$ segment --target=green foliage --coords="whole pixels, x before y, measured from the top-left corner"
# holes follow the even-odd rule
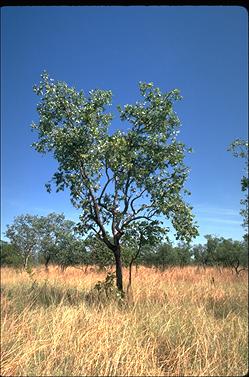
[[[108,272],[106,277],[104,281],[98,281],[92,289],[85,297],[86,301],[90,304],[104,305],[110,302],[110,301],[114,301],[118,300],[120,304],[123,300],[123,295],[117,289],[114,284],[115,278],[115,274],[111,272]]]
[[[130,225],[132,226],[127,227],[126,232],[122,240],[123,256],[123,261],[126,266],[136,261],[137,263],[142,261],[144,254],[149,247],[151,248],[156,245],[160,243],[163,237],[167,232],[167,230],[159,225],[159,221],[150,221],[152,222],[144,221],[139,221]]]
[[[205,245],[197,244],[199,245],[194,245],[192,249],[192,253],[194,258],[194,262],[195,264],[204,266],[209,265],[207,264],[211,262],[210,261],[207,254],[207,249]]]
[[[66,220],[63,214],[50,213],[46,216],[21,215],[15,218],[13,224],[7,226],[6,236],[12,241],[12,249],[13,258],[18,253],[18,260],[22,259],[22,265],[27,269],[29,265],[36,263],[45,263],[46,269],[50,262],[56,263],[65,268],[70,265],[84,264],[86,254],[83,241],[78,239],[74,229],[75,223],[70,220]]]
[[[222,266],[235,268],[237,273],[239,267],[244,267],[248,266],[248,250],[245,244],[245,243],[238,241],[234,241],[231,239],[222,239],[218,247],[216,252],[217,254],[217,260]]]
[[[248,243],[246,239],[243,242],[230,239],[225,239],[222,237],[217,237],[210,235],[206,235],[205,237],[207,241],[206,245],[197,245],[193,247],[193,251],[194,259],[197,264],[216,266],[230,267],[235,269],[236,273],[239,273],[240,269],[242,269],[248,266]]]
[[[241,199],[240,203],[241,203],[243,207],[242,208],[240,212],[240,213],[243,218],[243,226],[248,234],[248,194],[249,182],[248,173],[249,169],[248,150],[248,141],[240,139],[235,139],[230,145],[228,149],[228,151],[232,152],[233,156],[245,159],[245,169],[246,175],[242,176],[241,183],[241,188],[242,192],[246,192],[245,197],[244,199]]]
[[[175,249],[177,261],[177,265],[181,266],[181,267],[189,265],[192,263],[192,258],[191,260],[192,255],[192,251],[190,245],[186,243],[179,243]]]
[[[20,267],[22,266],[22,257],[18,249],[14,246],[13,245],[1,240],[0,243],[1,247],[0,262],[0,266]]]
[[[192,251],[189,245],[184,243],[180,243],[174,247],[172,243],[168,241],[161,244],[157,244],[156,249],[152,249],[145,254],[144,264],[148,266],[152,265],[163,270],[169,267],[174,266],[184,266],[192,264],[191,255],[192,257]]]
[[[163,270],[168,267],[171,266],[177,265],[178,261],[176,251],[172,244],[170,243],[165,243],[159,247],[157,252],[154,256],[154,259],[153,264]]]
[[[88,264],[88,254],[86,251],[85,245],[83,241],[81,240],[75,239],[71,236],[66,238],[65,238],[59,243],[56,255],[55,261],[64,271],[67,267],[72,266],[77,266],[83,264]]]
[[[100,270],[102,270],[106,267],[110,267],[111,266],[115,263],[114,258],[113,252],[99,239],[95,236],[91,235],[89,235],[86,239],[84,243],[86,248],[86,252],[88,257],[87,263],[85,264],[89,264],[98,266]]]
[[[39,217],[33,225],[39,235],[38,244],[37,243],[39,257],[40,261],[44,263],[47,267],[49,262],[60,262],[62,259],[62,252],[66,252],[71,244],[72,250],[76,249],[74,244],[75,240],[74,227],[75,223],[70,220],[66,220],[63,214],[50,213],[46,216]]]
[[[103,291],[104,291],[107,296],[113,291],[114,287],[114,283],[115,275],[111,272],[109,272],[106,277],[105,281],[104,282],[98,281],[98,282],[94,287],[98,292]]]
[[[217,262],[219,262],[217,254],[218,246],[223,239],[215,236],[210,235],[206,235],[203,237],[205,237],[207,241],[206,246],[207,264],[212,265],[220,264]]]
[[[38,242],[39,238],[39,234],[34,226],[38,220],[38,216],[35,216],[27,214],[26,215],[22,215],[15,217],[12,225],[7,225],[6,236],[10,239],[11,243],[14,247],[14,248],[18,250],[22,259],[23,267],[27,268],[28,264],[34,256],[37,249]]]
[[[81,221],[78,226],[82,233],[90,231],[97,233],[110,249],[114,249],[130,223],[142,219],[150,221],[153,217],[162,214],[172,220],[178,238],[189,240],[198,234],[191,211],[191,207],[184,203],[182,189],[188,174],[188,169],[183,162],[184,156],[188,151],[183,143],[176,141],[180,121],[173,109],[173,102],[181,98],[177,89],[164,94],[152,84],[140,83],[139,88],[144,101],[118,108],[122,120],[130,122],[131,128],[125,133],[118,131],[109,136],[108,131],[112,115],[107,113],[105,107],[110,104],[112,95],[110,91],[98,90],[90,91],[87,98],[82,91],[78,92],[73,88],[69,88],[65,82],[54,82],[47,73],[43,73],[41,82],[33,88],[37,95],[41,96],[41,101],[38,106],[39,122],[31,126],[38,132],[38,141],[32,145],[40,153],[52,152],[59,165],[52,179],[58,190],[69,189],[73,205],[82,210]],[[108,235],[105,227],[110,224],[112,228],[112,237]],[[50,182],[46,188],[51,189]]]

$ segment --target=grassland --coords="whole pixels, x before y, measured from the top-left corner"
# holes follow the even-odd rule
[[[42,268],[35,269],[33,275],[23,272],[18,272],[4,267],[1,272],[2,284],[1,292],[2,300],[2,334],[1,338],[2,348],[1,376],[171,376],[243,376],[248,370],[247,276],[245,271],[238,277],[229,270],[199,269],[192,267],[170,269],[163,272],[141,267],[133,275],[133,294],[129,298],[127,305],[119,305],[112,301],[103,305],[96,303],[90,304],[86,299],[86,294],[97,281],[105,279],[105,274],[94,271],[85,272],[69,267],[63,274],[57,267],[51,267],[48,274]],[[124,271],[125,280],[127,283],[127,271]]]

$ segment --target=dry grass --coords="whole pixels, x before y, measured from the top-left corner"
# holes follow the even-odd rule
[[[171,269],[164,272],[140,267],[137,273],[133,273],[133,299],[130,305],[121,307],[113,302],[103,306],[89,305],[85,299],[85,295],[98,280],[104,280],[105,274],[92,271],[87,273],[71,268],[62,273],[55,267],[51,267],[48,274],[42,269],[36,269],[32,278],[25,272],[19,272],[6,268],[2,269],[2,365],[1,376],[8,376],[181,376],[230,376],[243,375],[248,371],[247,278],[245,271],[238,279],[229,269],[221,272],[214,269],[198,270],[193,267]],[[125,281],[127,281],[127,271],[125,271]]]

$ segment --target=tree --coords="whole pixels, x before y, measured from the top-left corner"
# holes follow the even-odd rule
[[[138,221],[131,226],[126,228],[126,232],[123,238],[122,246],[126,247],[128,252],[127,255],[129,271],[129,279],[127,289],[128,292],[131,287],[132,266],[134,262],[135,262],[142,252],[143,248],[147,245],[152,246],[160,242],[163,236],[166,232],[166,230],[160,226],[158,221],[146,222],[148,221]]]
[[[67,267],[71,266],[75,267],[80,266],[80,265],[85,263],[87,259],[87,254],[85,246],[84,241],[75,238],[75,237],[71,235],[67,235],[67,236],[63,238],[58,246],[58,253],[57,251],[55,260],[61,268],[63,272]]]
[[[248,251],[246,246],[244,242],[236,241],[236,240],[220,238],[218,246],[216,252],[216,259],[218,263],[224,267],[230,267],[234,269],[237,275],[243,270],[245,270],[248,265]]]
[[[194,246],[193,251],[196,263],[211,266],[230,267],[234,269],[237,275],[248,266],[248,247],[247,240],[241,241],[234,240],[230,239],[226,239],[222,237],[218,237],[210,235],[206,235],[205,237],[207,241],[206,245],[198,245]]]
[[[85,239],[85,244],[88,256],[88,263],[93,265],[97,265],[99,269],[99,270],[103,270],[105,268],[112,266],[115,262],[113,252],[95,235],[90,235]]]
[[[199,245],[194,245],[192,249],[193,254],[194,258],[194,264],[195,262],[198,266],[202,265],[200,266],[206,267],[209,263],[207,252],[207,250],[206,245],[198,244]]]
[[[58,255],[63,249],[66,245],[74,244],[75,238],[74,229],[75,223],[70,220],[66,220],[64,214],[51,213],[46,216],[42,216],[36,219],[37,220],[33,224],[38,236],[38,251],[41,261],[44,262],[47,271],[49,262],[58,260],[59,259]]]
[[[60,263],[66,259],[66,254],[71,250],[72,255],[71,260],[77,261],[74,252],[77,243],[77,248],[79,248],[75,231],[74,229],[75,223],[70,220],[66,220],[64,214],[51,213],[46,216],[21,215],[15,218],[13,224],[7,227],[6,235],[11,240],[13,252],[18,252],[23,261],[23,265],[26,269],[31,258],[45,264],[46,271],[48,268],[49,262],[55,262]],[[79,241],[82,248],[83,246],[82,242]],[[67,256],[67,264],[70,258]]]
[[[167,242],[160,245],[157,251],[154,255],[153,259],[153,263],[155,266],[163,271],[168,267],[171,266],[176,266],[178,263],[178,258],[176,250],[173,246],[171,242]]]
[[[187,243],[185,243],[181,242],[183,243],[178,243],[178,244],[175,248],[177,259],[177,265],[178,263],[181,267],[185,266],[190,265],[192,261],[191,259],[192,255],[192,251],[189,244]]]
[[[19,252],[21,256],[23,266],[26,270],[28,263],[32,256],[34,257],[35,251],[37,251],[38,240],[39,236],[36,229],[34,225],[37,221],[39,217],[27,214],[26,215],[22,215],[15,217],[12,225],[7,225],[6,236],[10,239],[11,243]]]
[[[22,265],[22,259],[21,255],[19,251],[16,247],[11,244],[10,244],[5,241],[0,240],[1,251],[0,258],[0,266],[4,266],[19,267]]]
[[[240,202],[243,206],[240,212],[240,213],[243,218],[243,227],[245,227],[247,234],[248,232],[248,193],[249,183],[248,172],[249,168],[248,153],[248,141],[240,139],[235,139],[230,145],[228,149],[228,151],[232,152],[233,156],[245,159],[245,169],[246,175],[243,176],[241,180],[241,188],[242,192],[246,192],[245,198],[240,200]]]
[[[219,264],[219,260],[217,257],[217,250],[220,243],[222,242],[223,238],[220,238],[216,236],[210,235],[206,235],[203,237],[205,237],[207,241],[206,246],[206,259],[205,264],[208,265],[217,265]]]
[[[149,245],[146,244],[143,248],[142,253],[138,258],[136,262],[136,267],[138,264],[138,263],[143,265],[147,267],[151,267],[156,266],[155,260],[158,249],[160,246],[160,244],[154,245]]]
[[[112,95],[111,91],[91,90],[87,99],[82,91],[78,92],[63,82],[54,82],[45,71],[39,84],[34,87],[34,92],[42,98],[37,107],[40,121],[32,124],[32,129],[38,131],[38,141],[32,144],[39,153],[51,152],[58,163],[58,169],[51,178],[58,190],[69,188],[72,204],[82,211],[78,228],[82,233],[93,232],[114,254],[116,269],[116,282],[119,290],[123,291],[121,252],[121,239],[130,225],[139,220],[152,221],[161,214],[171,220],[176,232],[176,237],[183,240],[189,240],[198,234],[190,206],[184,202],[183,194],[191,194],[183,188],[189,171],[183,162],[184,157],[188,150],[183,143],[176,140],[180,122],[173,108],[173,103],[181,98],[178,89],[163,93],[151,83],[140,83],[139,88],[144,101],[118,108],[121,120],[129,122],[131,126],[126,132],[116,131],[111,135],[107,131],[113,116],[106,112],[106,106],[110,104]],[[46,186],[48,191],[51,191],[51,181]],[[107,233],[110,226],[111,236]]]

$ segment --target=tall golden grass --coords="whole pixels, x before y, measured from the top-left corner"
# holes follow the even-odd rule
[[[172,376],[242,376],[248,371],[247,275],[245,271],[238,277],[229,270],[219,271],[213,268],[199,269],[195,267],[175,268],[161,272],[141,266],[138,271],[133,273],[133,293],[129,300],[129,305],[121,306],[112,301],[101,306],[87,303],[85,293],[91,289],[98,280],[104,280],[106,274],[93,271],[85,272],[69,267],[63,274],[57,267],[51,267],[48,274],[41,268],[35,269],[33,275],[8,268],[2,268],[2,297],[1,376]],[[127,271],[123,271],[126,283],[128,279]]]

